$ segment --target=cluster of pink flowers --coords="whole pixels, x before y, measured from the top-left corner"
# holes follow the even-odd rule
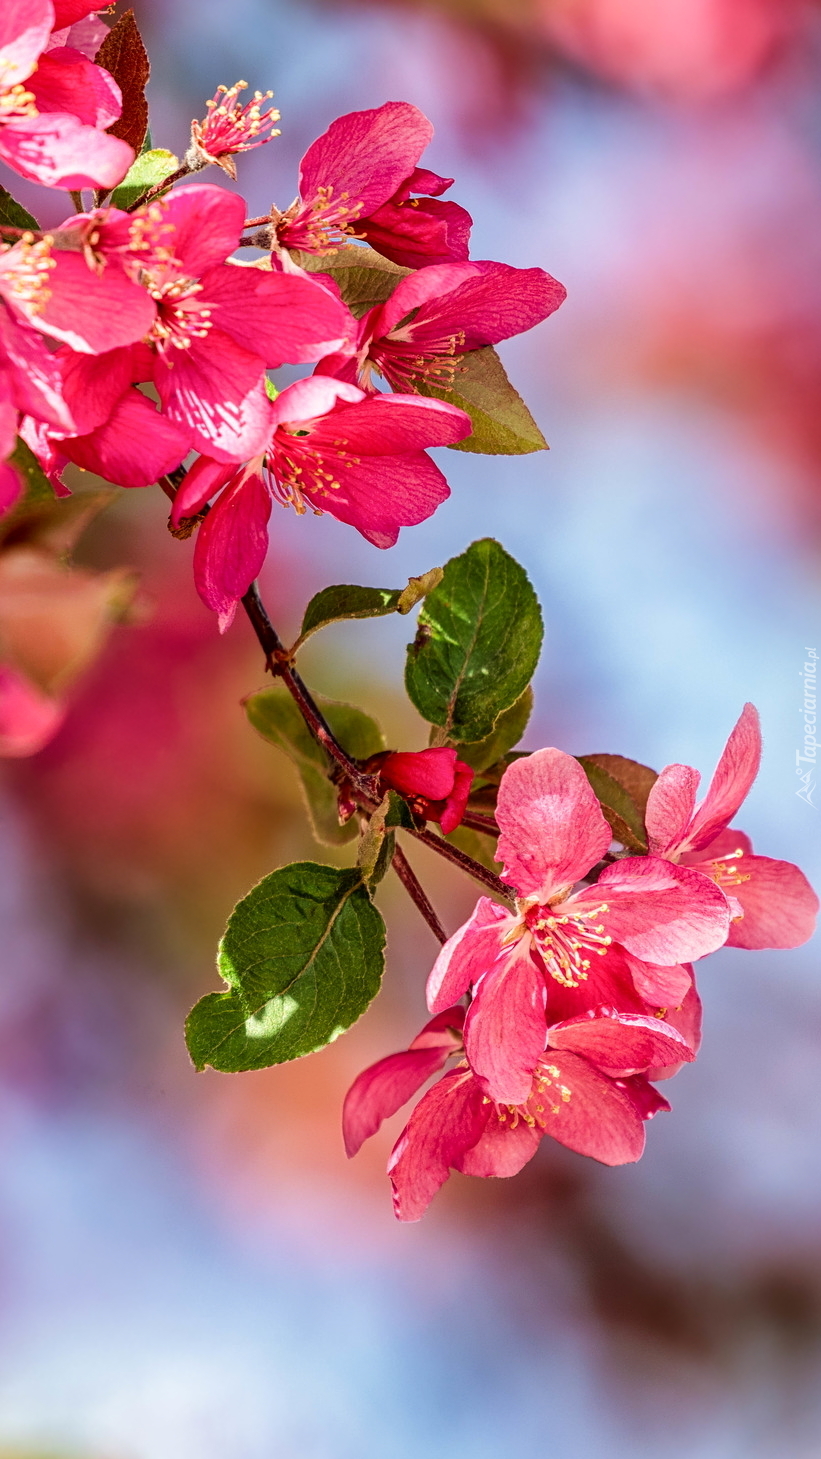
[[[246,212],[242,198],[215,185],[186,183],[127,212],[109,204],[72,217],[44,238],[27,235],[0,256],[0,461],[7,460],[19,431],[60,493],[67,461],[125,487],[146,487],[187,462],[189,469],[174,503],[171,526],[184,532],[198,526],[193,569],[198,592],[226,628],[265,558],[272,504],[331,514],[383,549],[395,543],[400,527],[425,520],[449,494],[447,482],[426,451],[463,440],[473,429],[465,411],[419,392],[427,384],[452,385],[464,355],[531,327],[558,307],[566,291],[543,270],[467,261],[471,219],[464,209],[440,196],[452,182],[417,166],[434,129],[414,106],[394,102],[337,119],[302,158],[297,201],[269,217],[270,269],[232,259],[243,236]],[[134,154],[102,129],[117,115],[118,90],[106,72],[70,45],[42,54],[56,24],[72,23],[69,42],[99,44],[99,23],[79,1],[15,0],[0,24],[8,75],[31,76],[31,96],[11,85],[8,115],[0,112],[1,155],[31,177],[32,136],[40,137],[40,181],[77,189],[91,184],[107,189],[122,178]],[[242,107],[238,85],[215,93],[203,123],[194,122],[188,172],[214,161],[233,173],[233,155],[270,140],[277,115],[260,92]],[[305,273],[293,252],[325,255],[354,237],[407,269],[390,301],[356,321],[329,275]],[[44,70],[50,79],[49,125],[67,67],[75,68],[59,95],[83,95],[83,115],[60,112],[46,148]],[[265,372],[284,363],[316,365],[315,373],[275,395]],[[57,168],[56,133],[85,155],[88,167]],[[8,465],[0,473],[0,511],[12,505],[20,485]],[[392,390],[376,391],[377,371]]]
[[[513,761],[502,778],[497,804],[498,858],[516,910],[482,896],[469,920],[444,945],[427,982],[430,1021],[406,1051],[383,1059],[358,1077],[345,1100],[344,1137],[350,1155],[451,1059],[456,1063],[418,1102],[391,1155],[389,1166],[397,1216],[417,1220],[453,1169],[479,1176],[513,1176],[531,1158],[544,1135],[610,1166],[637,1160],[644,1148],[644,1122],[670,1105],[653,1085],[695,1058],[700,1042],[701,1010],[692,963],[726,944],[748,949],[798,946],[813,933],[819,902],[800,869],[789,863],[753,854],[749,837],[729,827],[757,774],[762,746],[757,711],[748,703],[733,730],[702,803],[696,805],[699,772],[674,764],[660,772],[645,810],[650,854],[634,857],[612,849],[613,834],[580,763],[559,749],[546,749]]]

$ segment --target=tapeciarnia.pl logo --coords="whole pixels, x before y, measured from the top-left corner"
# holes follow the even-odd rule
[[[806,658],[800,674],[803,680],[803,703],[801,711],[803,718],[803,754],[801,749],[796,749],[796,773],[802,781],[796,792],[797,796],[815,809],[813,796],[817,786],[816,776],[818,743],[816,735],[817,721],[817,649],[805,647]]]

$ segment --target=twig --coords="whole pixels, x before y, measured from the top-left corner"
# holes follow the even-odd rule
[[[443,928],[425,892],[401,849],[396,845],[393,856],[392,865],[398,877],[435,936],[442,945],[447,941],[447,934]]]
[[[471,857],[462,852],[451,843],[439,836],[427,830],[408,830],[410,834],[444,858],[450,861],[478,881],[482,883],[502,899],[509,901],[513,894],[511,889],[497,876]]]
[[[137,208],[147,205],[163,194],[177,182],[189,175],[194,171],[189,165],[183,162],[180,167],[161,182],[156,184],[138,197],[123,211],[130,213],[134,212]]]
[[[499,834],[499,827],[495,819],[479,812],[465,811],[460,823],[466,827],[495,836]]]

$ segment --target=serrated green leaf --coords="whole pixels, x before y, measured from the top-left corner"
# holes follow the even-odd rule
[[[265,878],[234,908],[219,949],[218,968],[230,991],[208,995],[197,1003],[186,1021],[186,1041],[194,1065],[232,1072],[261,1068],[302,1057],[329,1044],[359,1018],[379,991],[384,965],[385,927],[357,868],[343,870],[304,861],[279,869]]]
[[[292,647],[291,653],[296,653],[313,633],[336,622],[385,616],[395,613],[406,614],[441,580],[442,568],[435,568],[422,575],[410,579],[407,586],[402,591],[343,584],[330,586],[322,590],[311,599],[305,611],[299,636]]]
[[[36,219],[4,188],[0,186],[0,238],[11,244],[19,240],[21,234],[16,230],[39,231],[40,226]]]
[[[442,729],[442,740],[477,741],[490,735],[499,716],[518,700],[529,683],[538,662],[543,632],[539,602],[523,568],[494,539],[481,539],[446,564],[440,584],[425,598],[415,642],[408,647],[405,680],[409,697],[426,720]]]
[[[267,740],[286,753],[298,769],[314,833],[321,844],[338,845],[354,839],[359,832],[355,820],[339,825],[336,788],[327,777],[333,762],[309,732],[297,707],[284,685],[276,685],[249,697],[245,702],[246,712],[251,723]],[[384,736],[375,721],[356,707],[315,696],[317,704],[343,748],[354,758],[366,759],[385,748]]]
[[[647,798],[657,775],[652,769],[621,756],[605,754],[578,757],[616,839],[633,851],[646,852],[648,846],[644,820]]]
[[[152,149],[138,155],[125,177],[111,195],[110,204],[117,209],[127,210],[142,197],[144,193],[162,183],[179,168],[179,159],[167,149]]]
[[[492,346],[467,353],[463,358],[452,390],[417,381],[416,388],[423,395],[441,399],[467,412],[473,423],[472,435],[454,444],[450,448],[474,453],[512,455],[530,453],[547,448],[547,442],[524,402],[509,380],[501,360]]]
[[[347,244],[330,253],[320,255],[291,251],[291,258],[307,272],[328,274],[338,284],[343,300],[356,318],[361,318],[370,308],[383,303],[390,297],[400,280],[414,271],[389,261],[367,245]]]
[[[520,740],[526,729],[533,708],[533,691],[529,684],[513,705],[499,716],[491,732],[485,739],[474,742],[463,742],[450,739],[458,751],[459,759],[471,766],[477,773],[487,769],[501,759]]]

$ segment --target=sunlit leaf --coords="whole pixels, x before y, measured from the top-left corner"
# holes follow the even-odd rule
[[[116,208],[127,210],[149,190],[161,184],[179,168],[178,157],[164,149],[153,149],[142,153],[137,157],[123,180],[111,195],[110,204]]]
[[[264,879],[235,907],[219,949],[218,968],[230,991],[207,995],[193,1009],[186,1023],[186,1038],[191,1059],[199,1070],[207,1065],[229,1072],[260,1068],[302,1057],[327,1045],[354,1023],[379,991],[384,965],[385,928],[381,916],[372,904],[360,869],[339,869],[303,861],[280,869]]]
[[[344,584],[330,586],[322,590],[311,599],[305,611],[299,636],[291,651],[297,650],[316,631],[338,621],[386,616],[394,613],[407,614],[442,578],[442,568],[436,568],[423,575],[412,578],[404,589],[399,590],[375,588]]]

